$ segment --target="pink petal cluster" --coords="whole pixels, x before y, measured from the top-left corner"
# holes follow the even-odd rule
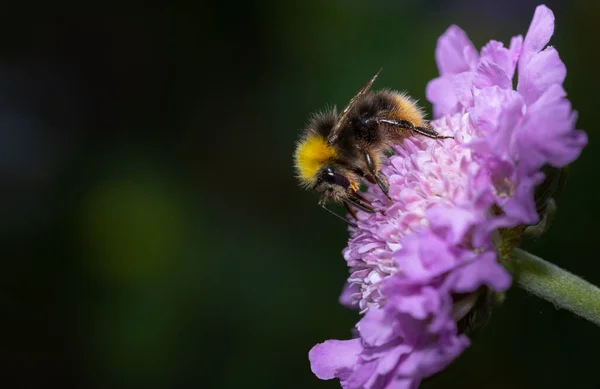
[[[440,76],[429,83],[427,93],[438,119],[431,123],[439,133],[454,135],[455,139],[435,140],[413,137],[399,145],[382,170],[389,180],[391,204],[376,186],[367,190],[371,200],[383,213],[368,214],[359,212],[358,228],[354,230],[344,255],[352,273],[340,302],[359,307],[364,315],[357,325],[357,338],[349,340],[330,340],[315,346],[309,353],[312,370],[321,379],[338,378],[345,389],[417,388],[422,380],[444,369],[469,345],[469,339],[457,329],[457,322],[466,312],[458,299],[485,286],[495,291],[505,291],[511,284],[510,276],[498,262],[493,237],[497,229],[535,223],[537,219],[533,190],[544,178],[540,170],[546,164],[559,167],[576,160],[587,140],[584,132],[574,130],[576,117],[562,87],[566,70],[554,48],[545,48],[553,32],[554,16],[546,6],[538,6],[525,39],[515,37],[508,48],[493,40],[478,53],[463,31],[453,25],[438,40],[436,55]],[[513,91],[512,81],[518,66],[518,87]],[[492,212],[494,206],[503,212]]]
[[[479,56],[465,33],[458,27],[452,26],[440,37],[436,51],[436,59],[441,75],[427,85],[427,97],[433,103],[435,116],[439,117],[456,114],[467,114],[473,126],[477,128],[477,137],[465,145],[473,151],[473,156],[483,167],[479,173],[479,179],[474,182],[477,186],[493,188],[494,201],[505,211],[505,221],[508,225],[533,224],[538,220],[533,193],[534,187],[543,180],[544,176],[540,171],[541,167],[547,164],[557,167],[562,167],[575,160],[587,142],[586,133],[574,130],[577,114],[572,109],[562,85],[566,75],[566,68],[554,47],[546,47],[554,31],[554,16],[551,10],[544,6],[538,6],[525,39],[520,36],[513,37],[509,47],[505,48],[501,42],[491,41],[483,47]],[[513,78],[518,68],[517,88],[513,91]]]

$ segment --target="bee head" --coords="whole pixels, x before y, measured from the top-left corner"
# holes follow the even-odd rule
[[[352,176],[344,169],[331,165],[325,165],[319,172],[315,187],[316,192],[329,198],[340,200],[346,198],[350,192],[355,192],[358,188]]]

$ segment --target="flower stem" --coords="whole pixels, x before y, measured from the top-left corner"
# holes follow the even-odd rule
[[[552,303],[557,307],[566,309],[600,326],[600,289],[579,277],[526,251],[516,248],[510,252],[515,271],[514,278],[516,283],[525,290]]]

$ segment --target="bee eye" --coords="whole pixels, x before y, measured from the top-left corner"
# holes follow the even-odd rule
[[[346,189],[350,186],[350,181],[344,176],[334,171],[329,167],[324,170],[322,177],[324,181],[330,184],[340,186]]]

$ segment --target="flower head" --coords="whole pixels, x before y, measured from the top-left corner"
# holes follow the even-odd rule
[[[498,229],[534,223],[538,220],[533,190],[544,178],[541,168],[546,165],[561,167],[576,159],[587,140],[584,132],[574,130],[576,116],[561,86],[567,70],[553,47],[545,48],[554,29],[554,16],[548,8],[539,5],[524,41],[520,36],[512,38],[508,49],[495,40],[490,42],[478,53],[461,28],[452,25],[438,40],[436,55],[440,76],[429,83],[427,93],[437,119],[431,123],[437,133],[454,135],[454,139],[436,140],[412,137],[397,146],[382,170],[389,180],[391,203],[375,185],[368,188],[368,195],[380,212],[373,214],[358,212],[359,221],[344,252],[351,274],[341,300],[344,304],[358,306],[364,315],[357,325],[357,338],[345,341],[331,340],[315,346],[309,354],[313,372],[321,379],[339,378],[344,388],[417,388],[422,379],[444,370],[470,343],[458,324],[485,290],[504,291],[511,285],[510,275],[499,262],[494,240]],[[513,90],[513,79],[518,67],[517,89]]]

